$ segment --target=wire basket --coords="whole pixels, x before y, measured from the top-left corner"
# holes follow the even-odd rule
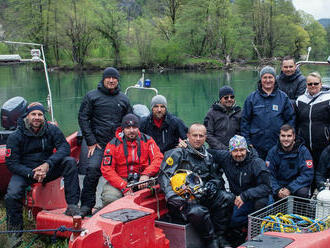
[[[314,232],[326,230],[330,225],[330,203],[326,203],[316,200],[309,199],[292,196],[289,196],[253,213],[248,216],[248,240],[250,240],[254,237],[266,231],[287,232],[295,233],[300,232],[306,233],[309,232]]]

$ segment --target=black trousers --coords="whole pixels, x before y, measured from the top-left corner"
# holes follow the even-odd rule
[[[23,225],[23,219],[22,212],[23,204],[22,199],[25,193],[26,187],[32,184],[38,182],[33,179],[27,178],[14,174],[11,179],[8,186],[7,193],[5,196],[5,202],[7,214],[7,219],[8,229],[21,229]],[[47,173],[46,177],[42,182],[45,183],[52,181],[62,176],[64,177],[64,184],[65,196],[67,204],[78,204],[80,195],[79,181],[78,176],[78,170],[75,159],[71,157],[65,157],[60,164],[56,165],[50,170]]]

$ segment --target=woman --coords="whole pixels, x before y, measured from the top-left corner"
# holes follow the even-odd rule
[[[304,138],[307,147],[308,147],[312,154],[314,165],[315,168],[318,163],[321,154],[323,150],[329,143],[330,110],[330,89],[322,87],[322,82],[320,74],[317,72],[311,72],[307,77],[306,83],[307,87],[306,91],[303,95],[299,96],[296,102],[296,120],[299,135]]]

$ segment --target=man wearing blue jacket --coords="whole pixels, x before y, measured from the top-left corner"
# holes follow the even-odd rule
[[[311,184],[313,180],[314,173],[312,157],[301,138],[295,136],[295,131],[293,127],[286,124],[281,127],[279,139],[279,144],[276,145],[270,150],[266,159],[266,164],[271,174],[271,182],[273,194],[275,201],[291,195],[308,198]]]
[[[280,127],[284,124],[289,124],[294,127],[295,121],[295,116],[293,107],[287,95],[283,91],[279,90],[275,78],[276,76],[274,67],[266,66],[260,72],[260,80],[258,83],[258,89],[250,94],[245,101],[241,121],[241,135],[246,138],[248,145],[252,145],[258,152],[260,158],[265,159],[269,150],[277,143]]]

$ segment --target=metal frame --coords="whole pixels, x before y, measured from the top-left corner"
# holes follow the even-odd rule
[[[127,94],[129,89],[133,89],[144,90],[149,90],[154,91],[157,96],[158,94],[158,90],[155,88],[151,88],[145,87],[138,85],[133,85],[135,86],[130,86],[126,88],[125,93],[126,96]]]
[[[40,47],[41,54],[42,58],[38,57],[34,57],[30,59],[21,59],[18,61],[16,61],[20,63],[33,62],[40,62],[43,64],[45,75],[47,86],[48,94],[47,101],[49,112],[51,116],[51,121],[54,122],[53,108],[52,99],[51,89],[50,86],[49,79],[45,57],[43,46],[42,44],[34,43],[21,42],[5,41],[0,41],[2,43],[8,44],[23,45],[27,45],[31,46]]]

